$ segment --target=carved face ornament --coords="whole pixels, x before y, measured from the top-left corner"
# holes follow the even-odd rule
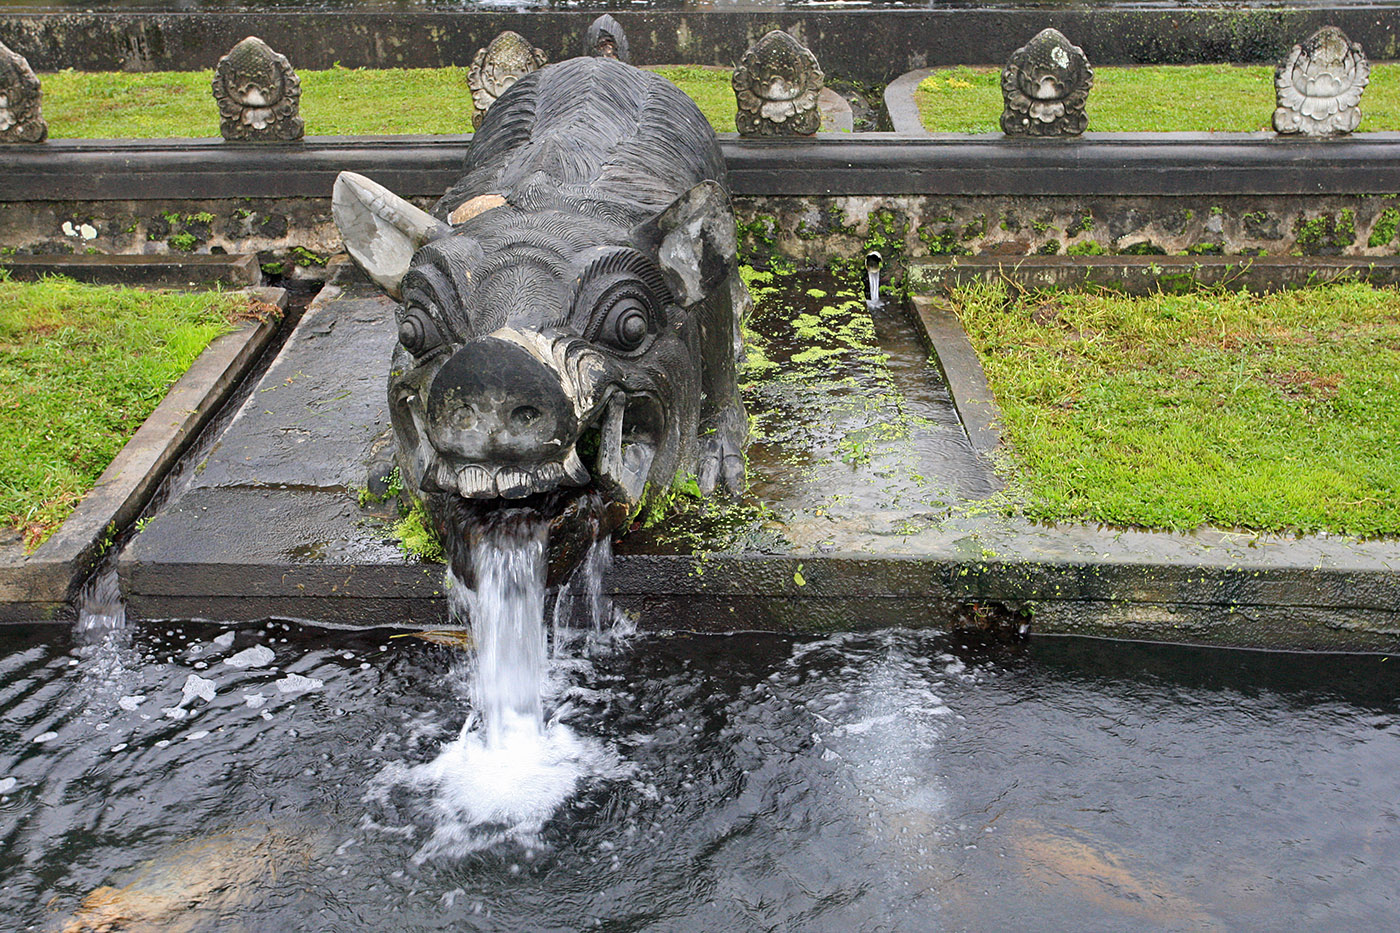
[[[1006,133],[1042,136],[1079,134],[1088,123],[1083,110],[1092,84],[1092,71],[1083,53],[1055,29],[1045,29],[1010,57],[1001,79],[1005,107],[1001,123]]]
[[[738,121],[757,124],[754,128],[761,132],[763,122],[782,124],[792,121],[803,123],[800,132],[815,132],[820,122],[816,101],[826,78],[813,54],[785,32],[774,30],[766,35],[747,52],[733,75],[732,82],[739,109]]]
[[[1345,133],[1354,130],[1360,121],[1359,102],[1369,79],[1369,64],[1359,46],[1351,42],[1341,30],[1334,27],[1325,27],[1295,47],[1276,73],[1277,106],[1273,123],[1278,131],[1317,134]]]

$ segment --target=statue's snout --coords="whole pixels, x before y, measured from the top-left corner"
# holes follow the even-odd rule
[[[534,462],[558,460],[572,445],[578,431],[574,405],[565,393],[556,369],[516,342],[489,336],[471,342],[455,352],[434,377],[427,398],[428,436],[440,456],[455,467],[467,463]]]

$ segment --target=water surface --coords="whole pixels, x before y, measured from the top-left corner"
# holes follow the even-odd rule
[[[1379,657],[1317,657],[1040,639],[1020,647],[968,647],[938,633],[894,632],[815,639],[758,635],[630,637],[564,651],[552,661],[545,715],[606,754],[530,841],[507,840],[458,855],[428,846],[442,822],[430,792],[394,777],[439,758],[472,712],[461,652],[376,631],[338,632],[271,624],[235,629],[190,623],[136,625],[119,640],[85,647],[59,627],[5,628],[0,644],[0,907],[16,928],[84,930],[116,917],[119,929],[650,930],[901,930],[1390,929],[1400,888],[1400,738],[1396,663]]]

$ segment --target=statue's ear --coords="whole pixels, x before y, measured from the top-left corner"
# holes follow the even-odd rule
[[[372,280],[395,298],[399,298],[399,283],[407,271],[414,252],[428,242],[450,234],[450,227],[366,177],[350,172],[341,172],[334,183],[332,203],[333,217],[350,255]]]
[[[727,277],[737,258],[736,226],[728,194],[719,182],[707,180],[693,187],[639,229],[642,242],[650,243],[656,252],[657,263],[672,293],[682,306],[691,306],[702,300]]]

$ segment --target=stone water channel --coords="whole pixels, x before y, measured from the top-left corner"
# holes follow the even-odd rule
[[[1394,810],[1400,676],[1384,655],[1295,655],[937,631],[951,622],[934,606],[906,621],[929,628],[858,632],[885,621],[853,610],[811,622],[846,634],[665,634],[676,622],[653,606],[614,614],[603,593],[608,554],[600,548],[556,607],[545,602],[542,539],[526,523],[503,522],[475,552],[474,591],[444,579],[441,564],[420,569],[473,626],[476,653],[397,636],[415,619],[382,613],[349,630],[278,621],[229,623],[86,616],[75,628],[17,625],[0,630],[0,906],[23,928],[69,930],[330,928],[531,930],[1000,929],[1035,921],[1035,929],[1331,929],[1381,925],[1395,915],[1400,843]],[[624,551],[775,550],[793,535],[818,549],[907,533],[996,488],[932,371],[912,321],[895,308],[870,313],[856,288],[827,276],[758,276],[743,391],[755,424],[753,502],[717,513],[691,512],[624,537]],[[246,433],[290,416],[288,462],[314,473],[334,432],[319,423],[363,410],[312,361],[335,341],[373,332],[381,309],[343,280],[339,299],[313,305],[266,375],[132,546],[140,553],[260,546],[236,530],[213,542],[175,530],[226,498],[246,511],[260,494],[339,499],[332,516],[352,502],[352,487],[269,488]],[[292,560],[332,568],[385,548],[385,526],[368,516],[314,525],[352,536],[309,542]],[[350,443],[373,446],[373,423],[351,425]]]

